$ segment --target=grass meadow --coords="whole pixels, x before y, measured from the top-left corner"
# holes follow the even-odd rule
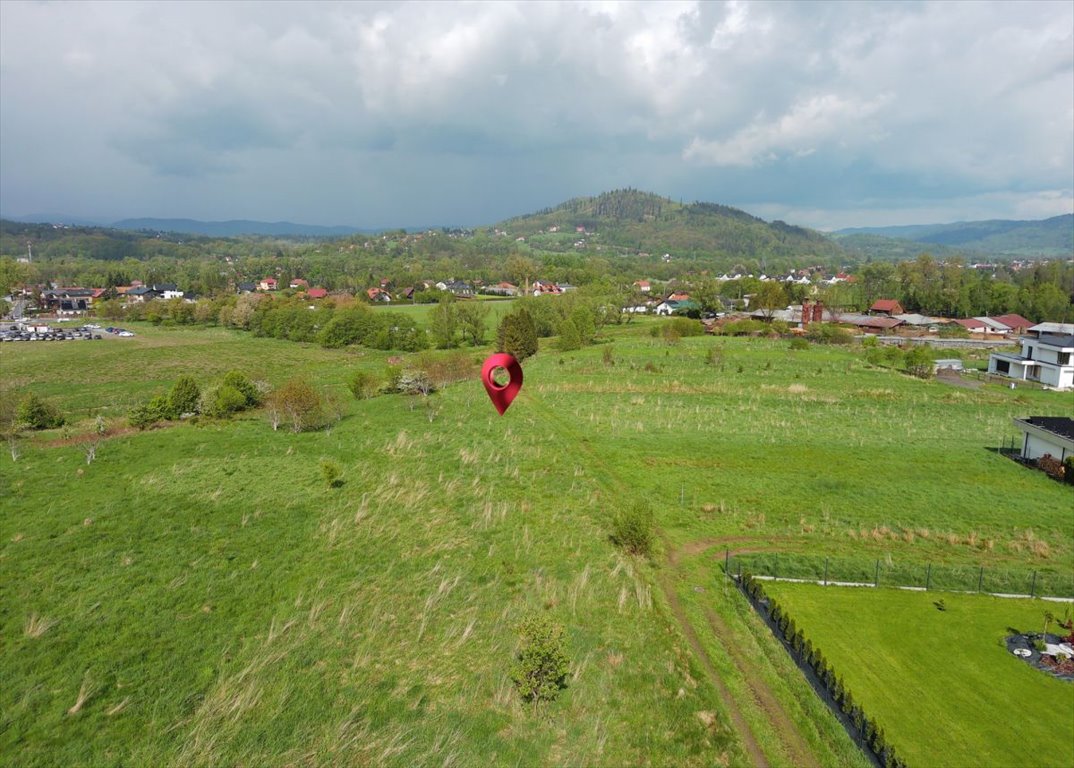
[[[142,433],[123,431],[125,411],[189,373],[208,386],[235,367],[274,385],[300,372],[343,397],[352,370],[382,371],[389,354],[364,350],[328,350],[221,329],[184,330],[134,326],[135,338],[1,347],[3,397],[30,390],[54,400],[75,423],[25,440],[18,462],[2,457],[0,533],[0,749],[16,765],[650,765],[866,765],[738,595],[719,586],[718,567],[725,549],[1036,568],[1061,574],[1074,570],[1070,490],[989,450],[1012,433],[1011,416],[1062,415],[1071,401],[1053,393],[954,388],[868,367],[853,350],[815,348],[790,353],[785,342],[691,337],[669,347],[641,321],[611,331],[605,343],[561,355],[548,340],[525,366],[525,387],[504,418],[497,416],[478,381],[455,384],[427,399],[389,396],[347,402],[345,417],[329,431],[296,435],[274,431],[254,413],[230,422],[185,423]],[[514,626],[529,611],[548,611],[566,626],[573,665],[560,700],[535,711],[518,700],[508,675],[517,641]],[[661,536],[652,559],[623,556],[607,539],[610,513],[635,500],[651,504]],[[113,432],[88,465],[77,440],[103,414]],[[324,458],[343,466],[343,486],[328,488],[317,469]]]
[[[1074,686],[1038,671],[1008,652],[1004,642],[1009,627],[1023,632],[1042,631],[1044,610],[1062,613],[1054,604],[977,595],[942,595],[945,611],[935,608],[936,594],[895,590],[827,587],[766,581],[765,590],[791,613],[797,624],[823,652],[866,712],[878,721],[908,764],[925,766],[1006,765],[1070,766],[1074,761]]]

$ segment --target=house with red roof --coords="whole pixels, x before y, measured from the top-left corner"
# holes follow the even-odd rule
[[[328,292],[324,287],[315,287],[307,290],[305,295],[310,299],[322,299],[326,297]]]
[[[258,285],[258,289],[264,291],[275,291],[278,287],[278,282],[276,278],[271,276],[268,276],[259,281]]]
[[[1019,334],[1025,334],[1030,328],[1034,326],[1033,322],[1028,320],[1020,315],[1014,313],[991,317],[990,319],[997,321],[1009,327],[1012,333]]]
[[[379,288],[368,288],[366,293],[370,301],[377,303],[387,303],[391,301],[390,295],[385,291]]]
[[[896,299],[877,299],[869,309],[869,313],[881,314],[890,317],[896,315],[900,315],[906,313],[901,304]]]

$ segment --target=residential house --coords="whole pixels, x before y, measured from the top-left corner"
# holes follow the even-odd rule
[[[278,282],[276,278],[271,276],[268,276],[259,281],[258,285],[258,289],[262,291],[275,291],[278,287]]]
[[[257,289],[257,285],[252,282],[241,282],[236,285],[236,293],[240,294],[249,293],[254,293]]]
[[[633,282],[633,287],[637,289],[640,293],[649,293],[651,290],[651,283],[647,280],[641,280]]]
[[[182,298],[184,297],[184,292],[178,289],[177,284],[167,283],[162,283],[160,284],[155,284],[151,287],[157,292],[159,298],[167,300],[167,299]]]
[[[1013,424],[1023,432],[1022,459],[1035,460],[1045,455],[1049,455],[1062,462],[1069,456],[1074,455],[1074,419],[1067,417],[1050,417],[1039,416],[1023,419],[1013,418]]]
[[[82,314],[91,309],[94,302],[102,299],[107,291],[102,288],[91,288],[72,287],[46,290],[41,293],[41,302],[45,311],[70,316]]]
[[[370,301],[377,303],[389,303],[391,299],[390,295],[385,291],[378,288],[368,288],[366,293]]]
[[[302,278],[295,278],[289,281],[289,288],[294,289],[307,289],[309,286],[308,281]]]
[[[1017,314],[1006,314],[992,317],[991,319],[1005,325],[1010,328],[1012,333],[1020,335],[1026,333],[1035,323]]]
[[[977,333],[985,335],[999,335],[1004,336],[1010,334],[1011,328],[1003,323],[988,317],[972,317],[974,318],[956,319],[954,322],[966,328],[972,333]]]
[[[307,298],[312,299],[322,299],[326,297],[328,293],[326,289],[322,287],[315,287],[307,290],[306,293]]]
[[[471,298],[476,294],[473,286],[465,282],[452,280],[445,284],[445,290],[451,293],[458,298]]]
[[[508,296],[516,296],[519,292],[518,286],[505,281],[502,281],[486,287],[484,291],[486,294]]]
[[[995,352],[990,355],[988,373],[1017,380],[1035,382],[1059,390],[1074,389],[1074,324],[1045,323],[1029,328],[1026,335],[1021,338],[1021,355]]]
[[[532,295],[537,296],[549,294],[557,295],[563,292],[561,290],[556,284],[540,280],[533,282],[531,289]]]
[[[159,294],[150,286],[140,285],[142,286],[132,287],[124,293],[124,300],[126,304],[143,303],[158,298]]]
[[[676,314],[682,314],[694,310],[700,310],[700,305],[696,302],[688,298],[681,300],[669,298],[656,306],[654,310],[655,314],[659,316],[670,316]]]
[[[904,314],[905,311],[901,304],[895,299],[879,299],[873,303],[869,310],[870,313],[881,314],[889,317]]]

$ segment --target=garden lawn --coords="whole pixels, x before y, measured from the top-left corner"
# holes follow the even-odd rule
[[[887,589],[825,587],[765,581],[764,590],[779,603],[833,666],[864,711],[884,728],[887,737],[910,766],[1069,766],[1074,764],[1074,684],[1049,677],[1008,653],[1003,642],[1010,629],[1042,632],[1044,610],[1062,615],[1063,607],[1054,603],[935,592],[926,593]],[[941,599],[946,610],[935,607]]]

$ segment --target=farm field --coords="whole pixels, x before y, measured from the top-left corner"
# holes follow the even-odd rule
[[[207,386],[235,367],[274,386],[299,372],[348,399],[344,383],[353,370],[382,371],[390,354],[358,349],[330,350],[221,329],[175,330],[134,324],[135,338],[0,348],[4,392],[32,391],[54,400],[76,423],[26,440],[20,461],[0,464],[0,634],[4,647],[0,750],[20,764],[308,764],[867,765],[735,591],[721,587],[716,570],[725,550],[845,555],[1071,572],[1074,552],[1069,489],[987,450],[1012,433],[1011,416],[1061,414],[1062,395],[988,387],[966,391],[868,366],[854,350],[815,347],[791,353],[782,341],[687,338],[672,347],[649,335],[652,320],[610,330],[607,342],[562,354],[547,340],[525,367],[527,384],[504,418],[496,415],[478,381],[455,384],[427,399],[386,396],[346,403],[346,416],[329,431],[296,435],[272,430],[256,413],[228,422],[186,423],[138,434],[123,430],[125,412],[189,372]],[[563,696],[537,713],[520,702],[509,678],[518,621],[529,611],[548,612],[567,626],[573,670]],[[637,500],[653,507],[660,536],[652,560],[624,556],[607,539],[613,511]],[[114,432],[88,466],[76,439],[100,412]],[[343,486],[330,489],[319,475],[322,458],[343,466]],[[468,350],[478,362],[489,350]]]
[[[1053,678],[1025,664],[1008,652],[1003,642],[1009,627],[1023,632],[1042,631],[1044,610],[1062,614],[1062,605],[977,595],[930,594],[898,590],[825,587],[767,581],[764,590],[793,616],[798,626],[820,647],[865,711],[878,721],[909,765],[961,766],[970,761],[979,765],[1017,765],[1028,761],[1039,766],[1070,766],[1074,759],[1074,685]],[[944,599],[944,612],[934,607],[938,597]]]

